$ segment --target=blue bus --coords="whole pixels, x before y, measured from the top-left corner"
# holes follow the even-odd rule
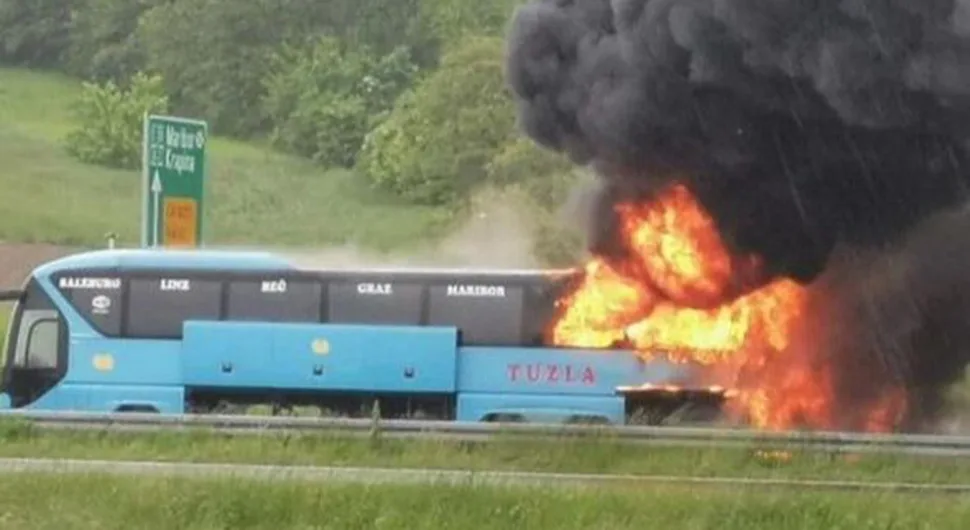
[[[659,360],[645,362],[629,351],[558,348],[543,344],[543,333],[555,310],[555,302],[579,271],[513,271],[394,269],[304,270],[271,253],[209,250],[114,249],[76,254],[41,265],[32,272],[19,292],[9,294],[16,301],[6,337],[0,407],[58,411],[192,413],[233,413],[263,403],[280,412],[296,406],[319,407],[321,414],[370,415],[377,404],[383,417],[487,421],[653,423],[688,410],[706,416],[717,413],[723,394],[686,385],[696,367]],[[677,384],[677,392],[657,390]]]

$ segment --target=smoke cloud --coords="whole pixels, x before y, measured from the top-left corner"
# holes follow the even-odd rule
[[[760,254],[769,273],[840,287],[832,298],[842,305],[825,309],[846,318],[831,336],[844,369],[876,358],[912,388],[935,389],[919,399],[931,404],[933,392],[960,370],[970,341],[962,340],[962,317],[950,313],[964,309],[967,286],[961,275],[970,264],[966,240],[967,215],[940,217],[967,201],[970,185],[970,0],[535,0],[516,11],[508,38],[507,77],[517,103],[521,128],[539,144],[568,154],[577,164],[590,164],[603,177],[591,226],[591,250],[610,253],[615,219],[610,208],[617,200],[634,198],[675,181],[686,184],[713,215],[726,242],[737,252]],[[893,281],[839,284],[830,278],[861,278],[875,269]],[[832,258],[836,248],[879,258],[845,261]],[[910,334],[893,341],[878,333],[892,322]],[[889,273],[904,262],[905,272]]]

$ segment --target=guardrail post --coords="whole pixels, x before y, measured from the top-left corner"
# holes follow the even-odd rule
[[[381,434],[381,413],[379,400],[375,399],[374,402],[371,413],[371,418],[370,439],[373,444],[377,444],[380,442]]]

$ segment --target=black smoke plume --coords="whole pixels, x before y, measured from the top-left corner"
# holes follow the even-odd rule
[[[515,12],[508,40],[507,75],[518,106],[521,127],[541,146],[567,153],[576,163],[594,166],[604,181],[592,227],[591,250],[608,254],[613,239],[611,204],[675,181],[687,184],[714,217],[726,242],[736,251],[763,256],[768,274],[789,276],[807,282],[816,279],[831,261],[834,247],[889,253],[910,261],[943,260],[955,270],[970,266],[970,236],[956,236],[945,223],[931,223],[903,242],[907,233],[929,217],[964,204],[970,190],[970,0],[535,0]],[[934,278],[931,264],[913,265],[901,286],[918,290],[919,311],[904,310],[912,327],[956,334],[963,321],[932,312],[953,306],[932,298],[965,286],[950,269]],[[920,388],[937,386],[959,370],[949,361],[946,376],[906,368],[906,383]],[[893,345],[912,367],[950,353],[917,351],[911,336],[908,344]],[[855,317],[861,337],[882,326],[871,314]],[[948,256],[952,255],[969,260],[955,264]],[[913,278],[914,271],[928,273],[928,277]],[[859,305],[859,300],[844,300],[846,306]],[[884,341],[873,339],[870,350]]]

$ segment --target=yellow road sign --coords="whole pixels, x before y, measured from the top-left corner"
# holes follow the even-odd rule
[[[173,247],[194,247],[197,243],[197,235],[198,205],[197,201],[191,198],[173,197],[164,197],[164,246]]]

